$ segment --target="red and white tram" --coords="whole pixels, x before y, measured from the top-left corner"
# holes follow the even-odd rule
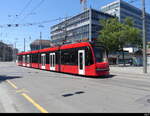
[[[81,42],[83,43],[78,43],[66,45],[50,48],[34,51],[21,53],[17,54],[17,63],[20,67],[21,66],[40,69],[50,71],[62,72],[67,73],[82,75],[89,76],[104,76],[109,75],[109,65],[108,61],[107,54],[105,47],[104,47],[99,44],[86,42]]]

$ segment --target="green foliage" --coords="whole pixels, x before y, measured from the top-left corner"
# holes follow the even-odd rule
[[[101,24],[103,28],[100,32],[99,37],[97,41],[101,42],[108,48],[110,52],[113,51],[119,50],[120,49],[124,49],[122,48],[126,45],[135,45],[139,47],[142,46],[142,42],[141,38],[142,38],[140,34],[141,34],[141,31],[138,29],[133,27],[133,22],[131,18],[126,18],[124,22],[125,23],[120,23],[117,18],[111,18],[113,19],[101,20],[100,23]]]
[[[148,48],[150,48],[150,44],[148,44]]]

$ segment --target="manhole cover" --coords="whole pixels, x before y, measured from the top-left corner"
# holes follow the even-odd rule
[[[150,99],[147,99],[147,102],[150,103]]]

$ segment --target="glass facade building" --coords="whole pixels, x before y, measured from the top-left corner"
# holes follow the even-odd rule
[[[117,16],[118,17],[120,22],[123,22],[126,17],[130,17],[132,18],[134,22],[134,26],[137,28],[141,29],[141,30],[143,29],[142,14],[142,10],[133,6],[133,5],[128,4],[130,3],[125,2],[122,0],[118,0],[114,2],[113,2],[102,7],[101,8],[100,10],[103,12],[110,14],[114,16]],[[147,41],[150,41],[150,14],[146,13],[146,37]]]
[[[64,40],[66,43],[73,43],[83,41],[94,41],[94,39],[98,38],[98,33],[100,30],[101,29],[100,20],[101,19],[113,18],[114,16],[108,14],[100,11],[95,10],[90,8],[77,15],[70,18],[62,22],[51,27],[51,37],[53,44],[58,45],[59,45],[63,44]]]

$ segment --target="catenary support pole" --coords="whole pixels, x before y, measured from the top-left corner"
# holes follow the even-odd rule
[[[26,39],[24,37],[24,52],[26,52]]]
[[[146,73],[147,73],[147,47],[146,34],[146,22],[145,13],[146,15],[145,10],[145,0],[142,0],[142,9],[143,19],[142,17],[143,23],[143,72]]]

